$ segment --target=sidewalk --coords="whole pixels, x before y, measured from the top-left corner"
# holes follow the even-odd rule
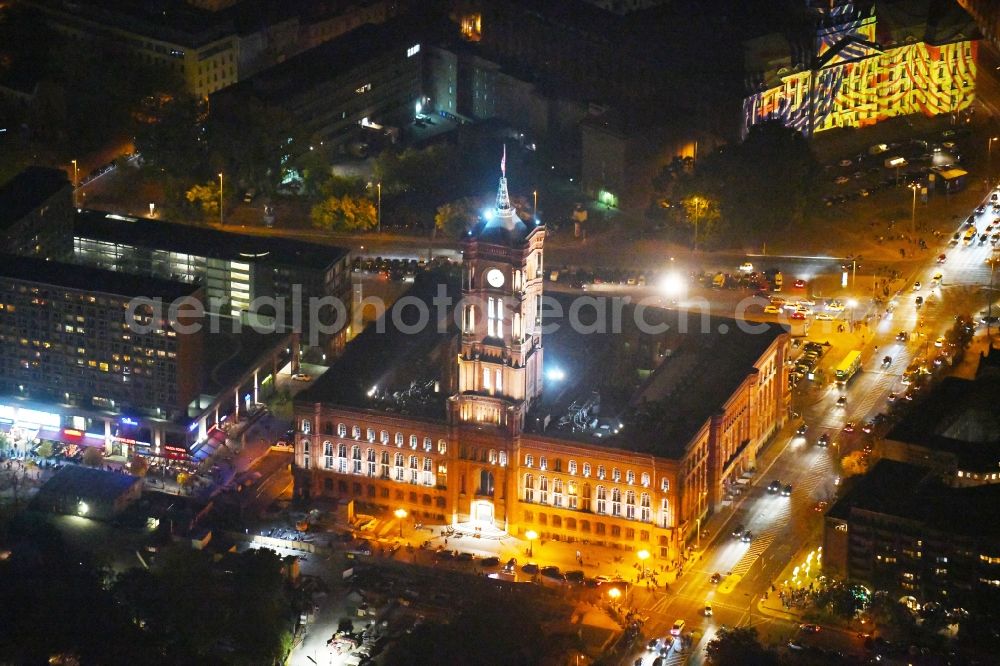
[[[796,604],[796,597],[803,597],[799,603],[805,604],[808,593],[818,581],[818,577],[822,575],[821,560],[821,547],[811,549],[804,546],[788,562],[773,582],[770,589],[758,600],[757,609],[761,614],[780,619],[795,622],[801,622],[806,608]]]

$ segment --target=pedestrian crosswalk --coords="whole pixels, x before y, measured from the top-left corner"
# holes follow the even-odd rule
[[[774,534],[760,535],[751,543],[749,549],[732,569],[732,573],[741,577],[745,575],[760,556],[770,545],[774,539]]]

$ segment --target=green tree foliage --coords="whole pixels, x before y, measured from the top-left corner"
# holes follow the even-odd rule
[[[837,617],[846,620],[850,620],[854,618],[867,607],[866,596],[860,593],[858,589],[841,581],[830,581],[819,589],[814,600],[814,605],[818,608],[829,611]]]
[[[194,175],[202,174],[204,177],[206,152],[201,129],[204,113],[201,102],[186,94],[151,96],[144,101],[142,121],[137,124],[135,135],[136,149],[142,153],[146,165],[169,178],[189,183]]]
[[[465,198],[446,203],[438,207],[435,216],[435,229],[448,237],[456,237],[464,233],[475,223],[478,213],[477,200],[470,198]]]
[[[201,185],[195,185],[185,192],[185,198],[197,212],[207,219],[217,220],[219,215],[220,195],[220,187],[218,181],[210,181]]]
[[[340,197],[331,196],[314,205],[310,213],[311,222],[314,227],[328,231],[341,231],[345,232],[370,230],[375,226],[377,219],[377,211],[375,205],[370,199],[353,197],[346,194]]]
[[[675,191],[683,201],[697,195],[718,208],[719,220],[704,237],[709,245],[742,245],[749,242],[754,244],[805,222],[810,188],[817,170],[817,164],[806,141],[799,133],[774,122],[754,126],[743,143],[726,146],[702,159],[693,175],[688,176],[681,170],[676,173]]]
[[[52,444],[46,441],[42,442],[36,450],[36,454],[40,457],[44,459],[50,458],[54,452]]]
[[[708,662],[716,666],[776,666],[779,662],[777,655],[773,652],[767,649],[759,642],[756,629],[749,627],[722,628],[706,646],[705,650]]]

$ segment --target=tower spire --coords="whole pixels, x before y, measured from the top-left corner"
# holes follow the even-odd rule
[[[496,214],[499,219],[504,220],[504,218],[512,218],[513,214],[513,209],[510,202],[505,172],[506,162],[506,148],[504,144],[501,162],[501,173],[496,202]]]

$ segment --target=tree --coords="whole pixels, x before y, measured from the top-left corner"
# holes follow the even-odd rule
[[[189,474],[185,472],[179,472],[176,477],[176,482],[181,489],[185,490],[189,489],[193,482],[193,477]]]
[[[776,655],[762,646],[758,639],[756,629],[748,627],[724,628],[719,631],[715,638],[706,645],[705,650],[708,662],[716,666],[771,666],[779,663]]]
[[[43,441],[35,451],[38,456],[44,459],[50,458],[54,453],[52,444],[47,441]]]
[[[960,352],[964,352],[970,346],[974,336],[975,330],[975,325],[970,315],[966,314],[960,314],[955,317],[955,321],[952,327],[945,335],[947,342],[955,347]]]
[[[147,475],[149,468],[149,461],[145,456],[139,455],[133,455],[132,459],[129,464],[129,472],[134,476],[142,478]]]
[[[375,226],[377,218],[377,211],[372,201],[366,198],[358,198],[347,195],[340,197],[331,196],[313,206],[310,215],[313,227],[329,231],[341,231],[348,232],[369,230]]]
[[[842,458],[841,463],[842,470],[845,477],[853,476],[867,473],[869,466],[869,459],[863,451],[855,451]]]
[[[104,457],[102,452],[99,448],[93,447],[86,447],[83,453],[82,460],[82,464],[89,467],[98,467],[103,464]]]
[[[457,237],[466,232],[475,222],[477,215],[476,201],[471,198],[464,198],[444,204],[438,207],[435,216],[435,229],[450,237]]]
[[[693,233],[698,234],[694,237],[694,244],[714,244],[721,230],[720,222],[721,218],[719,201],[711,196],[696,193],[684,197],[681,202],[685,211],[685,219],[693,228]]]
[[[202,185],[195,185],[188,190],[185,194],[185,198],[206,218],[213,218],[219,216],[220,192],[220,184],[216,181],[210,181]]]
[[[10,437],[7,433],[0,433],[0,453],[8,451],[12,447],[13,443]]]

